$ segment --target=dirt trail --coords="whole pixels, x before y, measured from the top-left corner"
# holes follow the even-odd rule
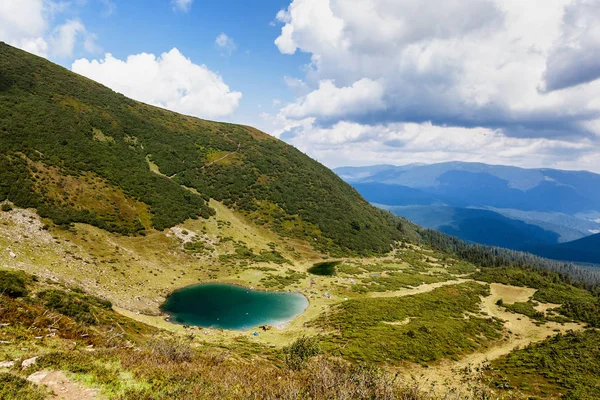
[[[430,292],[438,288],[450,285],[454,285],[459,284],[466,282],[473,281],[472,279],[457,279],[453,280],[422,285],[412,288],[408,288],[395,291],[377,292],[372,292],[368,293],[368,297],[402,297],[415,295]]]
[[[208,166],[210,166],[225,159],[234,154],[239,152],[241,147],[241,143],[239,143],[237,149],[233,152],[231,152],[223,156],[218,159],[211,162],[201,167],[202,171],[203,170]]]
[[[565,332],[569,330],[583,330],[582,325],[574,323],[560,324],[552,321],[540,326],[535,325],[534,321],[524,315],[512,313],[495,304],[501,298],[505,304],[527,301],[532,297],[536,290],[528,288],[516,287],[494,283],[490,285],[491,295],[482,299],[482,311],[492,317],[496,317],[504,321],[504,326],[508,333],[507,337],[495,346],[474,354],[469,355],[456,362],[444,361],[435,365],[415,371],[416,367],[410,370],[410,376],[416,376],[420,381],[441,386],[448,385],[458,388],[461,384],[457,372],[467,367],[476,367],[505,355],[518,348],[522,348],[532,343],[539,342],[560,332]],[[558,306],[553,304],[540,304],[540,308],[552,308]]]
[[[94,389],[84,388],[70,379],[61,371],[40,371],[33,374],[27,378],[29,381],[38,385],[42,385],[46,386],[54,393],[51,398],[65,400],[99,400],[104,398],[100,396],[98,389]]]

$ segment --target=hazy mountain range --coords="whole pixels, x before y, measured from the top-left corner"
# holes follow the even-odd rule
[[[527,251],[553,258],[584,262],[600,262],[600,248],[593,243],[600,243],[600,237],[594,235],[600,233],[600,175],[585,171],[567,171],[547,169],[527,169],[478,163],[450,162],[430,165],[414,164],[403,166],[382,165],[366,167],[344,167],[334,170],[338,175],[351,184],[369,201],[426,227],[433,228],[469,241]]]

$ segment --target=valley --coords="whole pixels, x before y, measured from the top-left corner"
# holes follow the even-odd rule
[[[288,144],[250,127],[202,120],[140,103],[40,58],[0,43],[0,381],[0,399],[48,398],[55,389],[84,398],[137,399],[256,398],[279,399],[395,399],[558,398],[563,395],[596,396],[597,382],[588,372],[598,366],[596,338],[600,327],[600,271],[503,249],[474,245],[418,225],[375,207],[336,174]],[[236,285],[237,289],[275,292],[304,301],[280,323],[261,322],[213,328],[196,315],[180,320],[162,311],[171,293],[205,283]],[[573,342],[578,344],[550,375],[556,350]],[[581,369],[572,364],[579,356],[591,360]],[[520,370],[532,377],[528,381],[517,379]],[[574,377],[565,381],[556,377],[566,371]],[[496,189],[507,189],[503,183],[493,180]]]

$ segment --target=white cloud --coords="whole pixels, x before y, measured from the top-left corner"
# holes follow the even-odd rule
[[[43,36],[47,28],[47,23],[44,13],[44,4],[42,0],[22,0],[18,1],[4,0],[0,0],[0,40],[38,55],[45,56],[47,52],[48,45]]]
[[[0,40],[29,52],[45,57],[51,56],[60,57],[71,57],[76,47],[80,45],[88,52],[97,50],[95,43],[95,35],[87,31],[83,23],[76,19],[70,19],[59,25],[52,27],[55,18],[75,6],[69,2],[57,2],[49,0],[0,0]]]
[[[275,43],[282,54],[292,54],[298,51],[310,53],[311,61],[304,80],[318,93],[320,81],[335,81],[339,87],[348,87],[364,79],[383,83],[385,111],[376,115],[383,120],[402,122],[424,122],[432,120],[447,125],[502,127],[506,135],[524,137],[560,137],[572,135],[581,137],[588,133],[588,121],[600,118],[600,107],[597,94],[600,86],[596,81],[571,90],[549,93],[539,92],[540,83],[550,76],[552,57],[564,44],[563,20],[573,20],[578,32],[585,31],[586,42],[576,41],[588,51],[586,57],[570,58],[566,70],[581,62],[586,63],[587,70],[595,70],[600,56],[600,49],[587,44],[600,28],[600,13],[589,9],[598,0],[546,0],[543,7],[532,1],[480,0],[450,0],[436,3],[434,7],[424,7],[420,0],[293,0],[287,9],[277,14],[277,20],[284,24]],[[338,115],[339,119],[357,120],[351,108],[348,115]],[[581,19],[569,15],[586,15],[585,27],[581,29]]]
[[[143,53],[129,56],[124,61],[107,54],[103,60],[94,60],[80,59],[75,61],[72,66],[73,71],[97,81],[131,98],[178,112],[199,117],[208,118],[222,117],[230,114],[238,107],[242,94],[238,92],[232,92],[223,81],[222,77],[210,70],[206,66],[194,64],[175,48],[157,57],[152,54]]]
[[[351,115],[363,115],[366,113],[378,110],[383,109],[385,106],[382,100],[383,92],[383,85],[379,82],[365,78],[358,81],[347,87],[343,87],[339,88],[335,86],[334,82],[329,80],[321,81],[318,89],[299,99],[296,103],[290,104],[283,108],[281,112],[285,117],[301,119],[312,116],[328,118],[332,118]]]
[[[331,166],[353,162],[360,165],[383,163],[429,162],[457,160],[489,162],[535,167],[600,170],[600,95],[600,4],[599,0],[545,0],[542,8],[536,1],[488,0],[447,0],[425,8],[421,0],[294,0],[276,15],[276,21],[283,26],[275,44],[282,54],[306,53],[311,56],[303,77],[285,79],[297,98],[274,115],[262,115],[266,130]],[[366,90],[356,89],[358,82],[373,84]]]
[[[78,20],[68,20],[65,24],[58,26],[55,30],[50,42],[53,54],[59,57],[65,57],[72,56],[78,36],[83,36],[86,32],[85,26]]]
[[[302,121],[286,120],[280,116],[262,115],[278,136],[285,134],[290,136],[286,140],[311,156],[331,167],[348,165],[401,164],[417,162],[426,162],[431,163],[457,160],[498,164],[518,165],[524,167],[550,167],[570,169],[576,169],[583,163],[593,170],[600,172],[600,165],[591,163],[587,164],[588,160],[599,159],[600,151],[591,141],[586,140],[575,143],[563,140],[516,138],[506,136],[502,131],[485,128],[467,128],[440,126],[429,123],[398,123],[371,125],[342,121],[328,127],[315,126],[315,119],[306,119]],[[564,153],[569,155],[569,161],[565,162]]]
[[[586,83],[600,78],[600,1],[578,0],[566,7],[562,27],[562,35],[548,57],[544,74],[544,89],[549,91],[562,89]]]
[[[224,33],[220,33],[215,40],[215,45],[220,49],[225,51],[230,54],[234,51],[235,51],[236,47],[237,47],[234,41],[234,40]]]
[[[177,11],[188,12],[191,8],[192,4],[194,0],[172,0],[173,9]]]

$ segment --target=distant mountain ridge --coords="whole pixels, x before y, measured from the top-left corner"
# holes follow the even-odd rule
[[[545,245],[529,246],[525,247],[525,250],[543,257],[560,260],[565,260],[577,262],[600,264],[600,233],[574,241],[555,245]]]
[[[479,163],[448,162],[428,165],[412,164],[402,166],[380,165],[365,167],[344,167],[333,170],[343,179],[354,186],[367,200],[423,226],[439,230],[467,241],[531,252],[553,258],[583,262],[598,262],[594,251],[584,251],[580,246],[570,247],[565,242],[577,241],[600,231],[600,175],[585,171],[565,171],[550,169],[526,169],[515,167],[490,165]],[[580,256],[574,254],[577,248]]]
[[[435,197],[438,202],[456,206],[488,206],[536,211],[557,212],[572,214],[583,212],[600,210],[600,175],[585,171],[565,171],[549,169],[526,169],[515,167],[489,165],[478,163],[450,162],[438,164],[424,165],[412,164],[404,166],[344,167],[334,170],[340,177],[352,185],[374,183],[411,188]],[[403,203],[394,205],[409,205],[399,199]]]

